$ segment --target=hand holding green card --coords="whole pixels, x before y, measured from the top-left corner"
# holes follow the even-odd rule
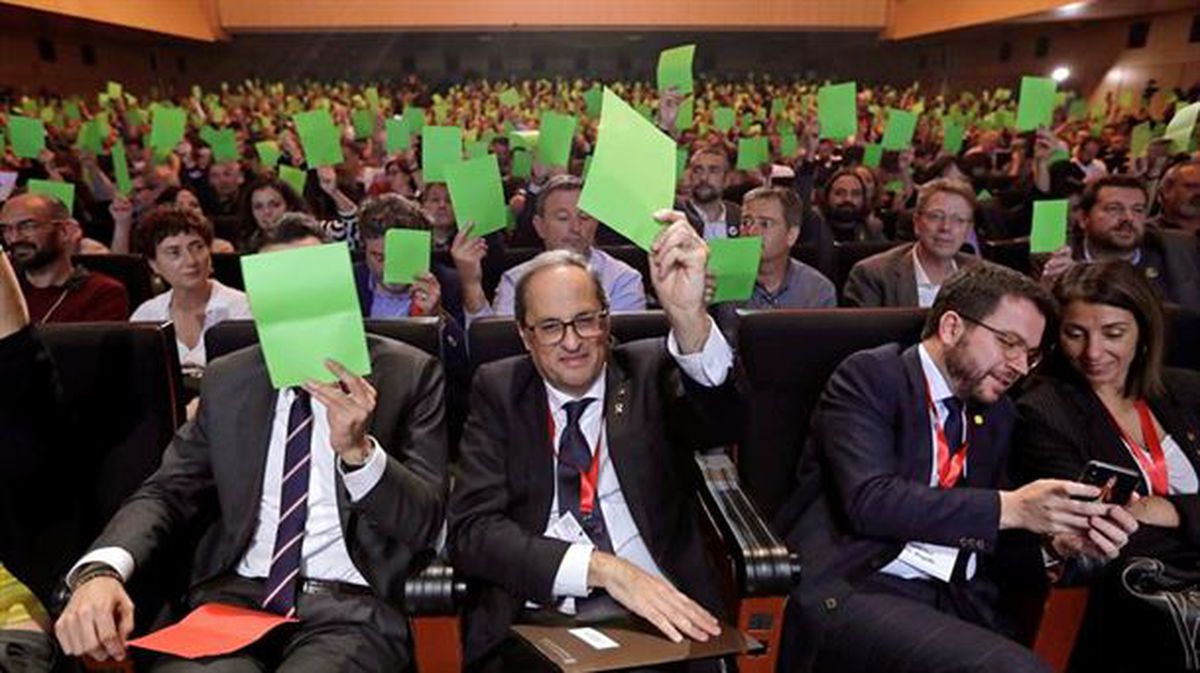
[[[150,145],[158,156],[164,155],[172,151],[183,139],[187,121],[185,111],[179,108],[175,108],[156,105],[152,107],[152,124],[150,140]]]
[[[481,157],[446,165],[444,169],[444,175],[457,221],[461,224],[474,223],[472,233],[477,236],[483,236],[505,228],[507,224],[506,207],[497,156],[490,154]]]
[[[132,185],[126,149],[123,143],[118,140],[112,147],[111,156],[118,192],[122,195],[128,197],[132,192]]]
[[[297,113],[293,117],[305,156],[307,166],[311,168],[327,166],[335,166],[341,163],[344,159],[341,147],[341,140],[338,128],[334,125],[332,117],[327,109],[318,109]]]
[[[44,124],[40,119],[9,114],[8,119],[8,135],[14,155],[20,158],[37,158],[42,151],[46,149],[46,133]]]
[[[716,286],[713,303],[732,301],[745,301],[751,297],[758,274],[762,251],[762,238],[756,236],[716,239],[708,242],[709,250],[708,270],[715,276]]]
[[[1056,251],[1067,243],[1068,201],[1062,198],[1061,200],[1043,200],[1034,202],[1030,240],[1030,253],[1048,253]]]
[[[1035,130],[1040,126],[1050,126],[1053,119],[1056,85],[1053,79],[1040,77],[1031,77],[1027,76],[1022,78],[1018,102],[1018,108],[1016,125],[1019,132]]]
[[[692,44],[663,50],[660,54],[657,69],[657,88],[661,92],[674,88],[677,93],[685,95],[693,93],[694,88],[692,67],[696,46]]]
[[[445,181],[444,172],[446,166],[463,161],[463,152],[462,129],[458,127],[436,126],[426,126],[422,131],[421,165],[425,182],[430,183]]]
[[[426,230],[400,229],[395,228],[387,230],[385,237],[384,266],[383,283],[391,285],[412,283],[417,276],[429,272],[432,244],[431,232]]]
[[[858,130],[857,109],[857,86],[855,81],[821,87],[818,92],[818,115],[820,126],[820,137],[843,141],[850,136],[856,135]]]
[[[344,242],[317,246],[310,246],[241,257],[244,281],[270,378],[275,389],[296,386],[310,380],[332,382],[337,379],[325,367],[325,359],[334,359],[356,375],[367,375],[371,369],[362,319],[354,282],[349,250]]]
[[[1173,142],[1174,152],[1188,152],[1191,146],[1191,142],[1197,122],[1197,118],[1200,114],[1200,102],[1178,108],[1168,125],[1162,137]]]

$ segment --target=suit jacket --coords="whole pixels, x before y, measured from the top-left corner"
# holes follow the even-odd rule
[[[702,215],[689,199],[675,201],[673,206],[675,210],[683,212],[697,234],[703,238],[705,234],[705,224]],[[739,236],[741,216],[740,206],[736,203],[726,200],[724,204],[726,211],[726,237],[731,238]]]
[[[871,256],[856,263],[850,270],[843,293],[843,305],[853,307],[918,307],[918,296],[916,278],[911,255],[916,243],[908,243]],[[960,267],[977,262],[977,257],[960,253],[955,255],[955,261]]]
[[[1149,229],[1144,234],[1142,256],[1137,266],[1145,272],[1147,278],[1162,291],[1164,301],[1175,303],[1191,308],[1200,308],[1200,238],[1191,232]],[[1072,242],[1074,260],[1084,260],[1082,237],[1075,237]]]
[[[528,355],[482,365],[475,376],[469,415],[461,445],[461,474],[451,498],[449,548],[455,569],[478,584],[463,613],[466,663],[476,663],[503,640],[526,600],[551,604],[554,577],[569,544],[544,536],[555,488],[555,455],[547,429],[548,403],[544,383]],[[715,613],[722,614],[715,573],[702,546],[699,509],[694,492],[692,450],[730,442],[741,410],[733,371],[722,386],[709,389],[689,381],[667,353],[665,339],[641,341],[613,348],[606,370],[605,422],[608,449],[634,521],[657,565],[678,588]]]
[[[775,524],[791,550],[800,555],[805,574],[799,588],[792,593],[780,670],[809,670],[819,645],[825,616],[831,614],[860,581],[894,560],[908,541],[921,541],[980,552],[975,578],[955,588],[985,621],[994,621],[996,592],[989,556],[998,549],[1000,503],[996,489],[1001,486],[1015,415],[1013,403],[1006,398],[991,406],[968,404],[969,429],[965,483],[951,489],[930,488],[931,436],[924,377],[916,345],[903,351],[894,343],[850,355],[834,372],[812,416],[808,443],[799,462],[794,493],[776,515]],[[1040,560],[1032,555],[1032,561],[1040,570]]]
[[[1014,477],[1022,482],[1043,478],[1078,479],[1088,461],[1097,460],[1138,471],[1138,466],[1113,426],[1102,403],[1086,382],[1073,373],[1064,372],[1061,376],[1041,376],[1017,402],[1021,418],[1013,461]],[[1200,373],[1188,370],[1167,368],[1164,372],[1165,393],[1147,400],[1152,412],[1167,433],[1177,442],[1194,469],[1200,475]],[[1172,530],[1142,525],[1123,552],[1126,557],[1139,555],[1162,556],[1187,550],[1193,553],[1200,549],[1200,494],[1167,495],[1180,514],[1182,527]],[[1149,495],[1144,479],[1138,488],[1142,495]]]
[[[162,465],[117,512],[92,547],[118,546],[130,552],[139,568],[165,546],[170,535],[199,524],[200,535],[190,570],[190,587],[232,572],[250,544],[261,502],[263,477],[277,393],[270,383],[260,346],[249,347],[213,362],[205,372],[197,418],[181,428],[164,453]],[[367,378],[379,393],[369,431],[388,455],[386,471],[380,482],[361,500],[353,504],[338,476],[337,495],[342,531],[351,560],[379,598],[399,604],[408,573],[431,552],[442,523],[446,489],[446,439],[443,415],[443,376],[437,360],[409,346],[376,336],[367,336],[373,371]]]

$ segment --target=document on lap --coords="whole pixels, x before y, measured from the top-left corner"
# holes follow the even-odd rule
[[[272,630],[284,624],[296,622],[300,620],[272,613],[222,604],[206,604],[197,608],[178,623],[128,642],[131,646],[190,659],[228,654],[255,643]]]

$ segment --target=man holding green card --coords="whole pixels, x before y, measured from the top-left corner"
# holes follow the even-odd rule
[[[741,219],[741,212],[738,204],[723,199],[726,179],[730,168],[729,154],[719,145],[700,148],[690,157],[686,169],[685,184],[688,194],[687,199],[676,203],[675,208],[684,212],[698,233],[708,240],[738,236]]]

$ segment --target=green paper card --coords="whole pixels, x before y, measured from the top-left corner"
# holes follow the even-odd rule
[[[797,154],[798,148],[798,140],[795,132],[780,132],[780,155],[785,158],[792,158]]]
[[[325,366],[325,359],[333,359],[360,377],[370,373],[370,363],[348,247],[344,242],[244,256],[241,259],[242,271],[262,350],[273,386],[278,389],[299,385],[309,380],[332,382],[337,379]]]
[[[692,70],[694,55],[696,46],[691,44],[663,50],[660,54],[657,69],[657,86],[660,93],[674,87],[677,93],[686,95],[692,93],[694,88]]]
[[[749,171],[756,170],[765,163],[770,163],[769,141],[767,137],[762,136],[747,138],[739,138],[736,167],[737,170]]]
[[[1022,132],[1034,130],[1041,126],[1050,126],[1053,118],[1054,103],[1056,88],[1056,83],[1049,78],[1024,76],[1021,81],[1016,124],[1017,130]]]
[[[278,163],[282,155],[282,152],[277,141],[259,141],[255,145],[256,151],[262,164],[267,167],[275,167]]]
[[[386,121],[386,149],[388,154],[392,154],[409,149],[411,145],[411,133],[405,118],[390,117]]]
[[[478,140],[466,143],[466,156],[471,159],[482,157],[488,154],[490,143],[484,140]]]
[[[686,173],[689,156],[688,148],[681,146],[676,149],[676,182],[677,184],[683,181]]]
[[[1146,122],[1136,125],[1132,130],[1130,142],[1130,150],[1131,156],[1136,158],[1145,156],[1153,135],[1151,126],[1149,122]]]
[[[992,194],[988,190],[984,189],[977,193],[977,202],[982,203],[992,200],[993,198]]]
[[[965,136],[965,129],[963,125],[947,118],[943,120],[943,140],[942,147],[945,152],[956,156],[962,149]]]
[[[675,128],[678,131],[683,131],[691,128],[694,124],[694,113],[695,103],[694,99],[690,97],[681,103],[676,119]]]
[[[215,162],[229,162],[241,159],[235,130],[231,128],[226,128],[212,133],[207,141],[211,145],[213,158]]]
[[[377,87],[372,86],[365,89],[365,94],[370,110],[377,112],[381,109],[379,94]]]
[[[307,171],[284,164],[278,166],[278,172],[279,178],[289,185],[299,195],[303,197],[307,179]]]
[[[732,129],[735,123],[736,117],[736,113],[732,108],[726,107],[719,107],[714,110],[713,117],[713,126],[721,132],[725,133]]]
[[[64,107],[65,114],[68,119],[72,121],[79,121],[82,117],[78,102],[74,100],[69,100],[65,102]]]
[[[118,192],[124,196],[129,196],[132,192],[132,185],[128,162],[126,149],[124,145],[121,141],[117,141],[112,147],[111,156],[116,184]]]
[[[318,109],[297,113],[293,117],[305,156],[307,166],[311,168],[339,165],[344,160],[338,128],[334,124],[332,117],[327,109]]]
[[[883,148],[881,145],[872,143],[864,145],[863,165],[869,167],[879,167],[881,163]]]
[[[509,132],[508,136],[510,145],[515,149],[522,149],[532,152],[537,148],[539,137],[539,131],[535,130],[514,130]]]
[[[95,155],[101,155],[104,151],[104,135],[102,135],[102,130],[96,119],[88,121],[80,127],[77,146],[85,151]]]
[[[30,179],[27,183],[27,189],[29,193],[46,195],[57,199],[65,205],[69,210],[73,209],[75,190],[75,185],[72,183],[37,179]]]
[[[658,210],[670,208],[674,200],[677,155],[675,142],[660,131],[610,89],[606,87],[593,162],[579,200],[579,208],[595,217],[645,250],[649,250],[660,229],[660,224],[652,217]]]
[[[762,251],[762,238],[758,236],[715,239],[708,242],[709,252],[708,269],[715,277],[716,287],[712,303],[748,300],[752,295],[760,264]]]
[[[786,101],[781,98],[773,98],[771,104],[770,115],[773,119],[784,115],[786,108]]]
[[[1168,125],[1163,135],[1164,138],[1172,141],[1175,153],[1189,151],[1200,108],[1200,102],[1183,107],[1178,108]]]
[[[461,224],[473,222],[472,236],[484,236],[507,226],[506,207],[498,161],[495,155],[488,154],[478,158],[449,164],[444,167],[444,174],[456,219]]]
[[[592,158],[589,154],[589,156],[585,157],[581,173],[581,179],[586,181],[590,167]]]
[[[818,117],[820,125],[820,137],[843,141],[848,137],[856,134],[858,129],[856,101],[857,83],[852,81],[839,84],[821,87],[818,92]]]
[[[512,152],[511,163],[511,171],[513,177],[526,179],[531,178],[533,157],[529,151],[519,149]]]
[[[1033,205],[1032,227],[1030,238],[1030,253],[1050,253],[1062,248],[1067,243],[1068,201],[1064,199],[1035,201]]]
[[[897,193],[895,194],[901,193],[904,189],[904,183],[899,180],[892,180],[884,185],[884,189],[886,192]]]
[[[8,115],[8,131],[9,139],[14,155],[20,158],[37,158],[40,153],[46,149],[46,132],[44,124],[40,119],[14,115]]]
[[[418,107],[409,107],[404,110],[403,116],[410,134],[416,134],[421,132],[425,125],[425,109]]]
[[[911,146],[917,123],[918,115],[907,111],[889,108],[888,113],[887,123],[881,145],[884,150],[902,150]]]
[[[375,113],[369,109],[360,109],[353,112],[351,116],[352,123],[355,133],[355,138],[359,140],[368,138],[374,133],[375,121]]]
[[[601,112],[603,93],[603,88],[598,85],[593,85],[593,87],[584,93],[584,97],[586,109],[586,114],[590,117],[598,117]]]
[[[506,107],[515,107],[521,104],[522,98],[520,93],[514,88],[508,88],[501,92],[498,97],[499,102]]]
[[[383,282],[390,285],[412,283],[418,275],[428,273],[430,269],[432,243],[431,232],[426,230],[403,229],[393,228],[386,231],[385,238],[384,271]]]
[[[123,94],[123,88],[121,84],[113,81],[108,81],[106,87],[107,96],[111,99],[120,99]]]
[[[150,145],[160,156],[168,153],[174,149],[183,139],[187,121],[185,110],[178,108],[171,108],[157,105],[152,108],[152,125],[150,139]]]
[[[1072,101],[1068,109],[1068,115],[1070,119],[1076,121],[1084,119],[1088,116],[1088,101],[1081,98],[1079,98]]]
[[[577,121],[576,117],[549,111],[542,114],[539,126],[539,135],[537,143],[537,158],[539,163],[546,166],[555,166],[566,167],[569,162]]]
[[[421,162],[425,183],[445,182],[444,171],[445,167],[462,161],[463,150],[462,131],[461,127],[433,126],[423,127],[422,134]]]

